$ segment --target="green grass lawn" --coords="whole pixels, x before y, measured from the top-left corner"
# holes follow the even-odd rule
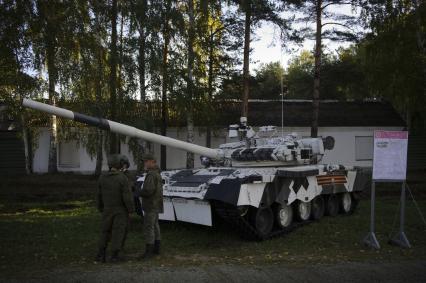
[[[161,222],[163,240],[162,255],[150,263],[140,263],[134,259],[143,252],[143,240],[142,225],[138,216],[133,215],[125,252],[129,260],[123,265],[162,265],[166,266],[233,263],[240,264],[264,264],[285,263],[299,265],[356,261],[392,261],[426,259],[426,225],[420,219],[412,201],[407,201],[406,232],[413,248],[406,250],[388,245],[387,241],[398,209],[398,194],[388,196],[380,196],[377,200],[377,235],[382,247],[380,251],[368,250],[360,242],[369,230],[369,200],[363,200],[355,214],[349,216],[325,217],[319,222],[309,224],[281,237],[262,242],[243,241],[233,229],[225,224],[220,224],[214,228],[178,222]],[[8,197],[4,190],[0,194],[0,274],[30,273],[34,271],[75,266],[90,268],[96,266],[93,262],[100,225],[100,216],[95,209],[90,190],[82,189],[85,193],[68,200],[62,196],[56,199],[38,196],[33,198]],[[426,216],[426,200],[423,193],[417,201],[421,209]],[[393,229],[396,233],[398,226],[397,221]]]
[[[326,217],[319,222],[310,224],[300,228],[287,235],[264,242],[252,242],[243,240],[225,224],[212,228],[183,223],[161,223],[163,235],[163,255],[149,264],[162,265],[179,265],[229,263],[260,264],[264,263],[285,262],[297,264],[326,263],[353,261],[376,260],[426,259],[426,226],[420,220],[411,202],[407,203],[407,234],[413,246],[409,251],[390,246],[386,243],[391,229],[398,202],[393,199],[379,199],[377,203],[377,235],[382,245],[381,251],[370,251],[359,243],[368,230],[369,201],[362,202],[358,211],[352,216]],[[37,203],[9,203],[0,205],[0,246],[1,254],[0,263],[1,273],[10,273],[76,265],[93,265],[93,258],[95,254],[100,218],[91,201],[71,201],[73,202]],[[133,261],[143,250],[142,226],[138,217],[134,216],[131,220],[131,227],[126,247],[126,252],[132,264],[138,264]],[[425,213],[426,202],[422,200],[419,204]]]

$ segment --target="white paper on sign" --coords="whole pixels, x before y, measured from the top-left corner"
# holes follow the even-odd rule
[[[404,131],[375,131],[374,136],[374,148],[373,171],[373,180],[406,180],[407,155],[408,137],[408,132]]]

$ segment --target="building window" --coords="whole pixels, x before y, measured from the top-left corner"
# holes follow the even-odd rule
[[[68,141],[66,142],[60,142],[58,146],[59,148],[59,166],[64,167],[73,168],[80,167],[80,160],[79,149],[76,141]]]
[[[373,137],[371,136],[356,136],[355,139],[355,157],[356,161],[364,161],[373,160]]]

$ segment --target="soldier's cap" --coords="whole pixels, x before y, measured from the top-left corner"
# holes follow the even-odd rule
[[[142,155],[142,159],[143,161],[150,160],[155,160],[155,158],[153,154],[151,153],[146,153]]]
[[[120,156],[119,154],[111,154],[107,156],[108,161],[108,165],[111,169],[111,167],[118,169],[121,167]]]
[[[119,155],[120,161],[120,167],[123,167],[125,165],[128,167],[126,168],[130,167],[130,163],[128,157],[125,155],[121,154]]]

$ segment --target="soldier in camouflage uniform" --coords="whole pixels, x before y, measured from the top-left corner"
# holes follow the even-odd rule
[[[99,250],[95,261],[105,262],[105,257],[107,245],[111,238],[112,258],[111,256],[111,261],[116,262],[120,260],[119,254],[122,247],[123,241],[128,223],[129,216],[134,210],[134,206],[127,178],[120,170],[120,155],[112,155],[108,157],[108,164],[110,168],[110,171],[100,177],[98,185],[97,198],[97,205],[98,209],[102,214],[102,229],[99,241]]]
[[[143,157],[145,169],[147,172],[143,185],[142,190],[138,191],[138,195],[142,197],[142,208],[144,212],[144,234],[146,245],[145,253],[143,254],[142,259],[148,259],[160,253],[160,241],[161,239],[159,223],[159,213],[163,213],[163,192],[162,187],[163,185],[159,167],[157,165],[154,156],[151,154],[145,154]]]
[[[122,154],[120,154],[120,171],[127,177],[129,185],[129,188],[133,195],[134,188],[133,184],[135,179],[136,179],[136,176],[129,171],[128,168],[130,167],[130,163],[128,157]],[[122,249],[124,249],[125,242],[127,238],[128,232],[129,227],[130,223],[126,227],[126,229],[125,234],[122,241]],[[133,202],[134,204],[134,199]]]

